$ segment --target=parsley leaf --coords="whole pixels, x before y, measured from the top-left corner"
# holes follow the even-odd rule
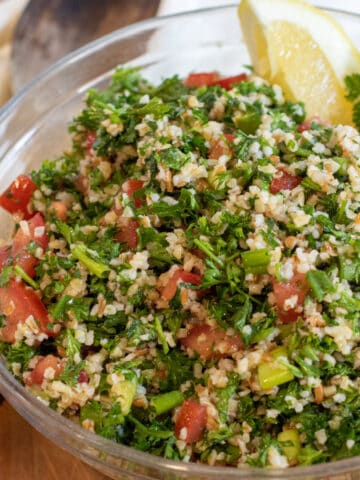
[[[354,73],[356,74],[349,75],[345,77],[345,86],[347,90],[346,98],[350,101],[354,102],[353,107],[353,121],[357,128],[360,129],[360,103],[359,99],[360,95],[360,73]]]
[[[356,74],[349,75],[345,77],[345,86],[347,90],[346,98],[349,100],[354,101],[352,100],[357,100],[360,95],[360,74],[358,73],[354,73]]]

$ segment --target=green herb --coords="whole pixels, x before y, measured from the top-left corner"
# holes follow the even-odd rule
[[[249,298],[250,297],[246,297],[244,304],[239,308],[237,310],[231,318],[230,322],[238,331],[242,332],[242,330],[250,316],[252,312],[252,304]]]
[[[181,392],[177,391],[171,391],[158,395],[154,397],[150,400],[150,405],[154,408],[156,415],[161,415],[166,412],[173,409],[179,405],[183,402],[184,398]]]
[[[267,267],[270,262],[270,253],[268,249],[261,249],[257,250],[247,251],[241,253],[242,258],[244,267],[247,273],[260,274],[267,273]]]
[[[335,293],[335,288],[333,283],[329,277],[326,272],[319,270],[311,270],[306,273],[306,278],[311,288],[311,290],[314,296],[319,302],[323,301],[324,296],[328,293]]]
[[[19,276],[28,284],[36,290],[40,287],[39,286],[38,283],[31,278],[19,265],[15,265],[14,268],[14,273]]]
[[[13,267],[11,266],[7,266],[9,267],[4,266],[1,271],[0,274],[0,287],[3,287],[8,285],[13,271]]]
[[[66,329],[66,353],[67,357],[72,359],[73,361],[75,356],[80,354],[80,349],[81,345],[79,341],[75,339],[74,335],[73,334],[70,329]]]
[[[66,364],[58,379],[71,386],[76,386],[78,382],[78,378],[80,374],[80,372],[84,369],[85,365],[85,363],[83,362],[75,363],[71,360],[66,363]]]
[[[5,351],[8,364],[11,365],[14,363],[17,363],[21,365],[21,371],[25,371],[27,368],[30,361],[37,353],[37,349],[26,344],[22,342],[16,343],[18,344],[8,345],[6,352]]]
[[[360,94],[360,74],[354,72],[354,74],[346,76],[344,80],[345,80],[345,86],[347,90],[346,98],[353,103],[353,120],[358,129],[360,128],[360,104],[359,100]]]
[[[155,319],[155,329],[158,335],[159,340],[163,348],[164,353],[167,354],[169,351],[169,347],[164,334],[160,320],[158,316],[156,316]]]
[[[90,299],[85,299],[69,296],[71,295],[63,295],[55,305],[51,308],[52,317],[56,320],[62,320],[68,316],[68,312],[71,311],[73,312],[78,320],[81,321],[87,320],[89,316],[89,305],[91,301]]]
[[[93,274],[99,277],[102,277],[110,270],[108,266],[92,258],[90,250],[83,244],[77,244],[70,247],[72,255],[76,258]]]

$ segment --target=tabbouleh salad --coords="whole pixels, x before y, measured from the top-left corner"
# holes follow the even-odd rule
[[[38,171],[19,176],[0,197],[0,205],[13,214],[17,225],[11,244],[2,241],[0,252],[1,351],[14,375],[41,401],[89,430],[120,443],[170,459],[200,462],[212,465],[293,466],[324,462],[360,454],[360,329],[360,135],[353,126],[330,126],[319,119],[305,120],[304,105],[283,100],[282,90],[251,73],[223,79],[216,73],[192,74],[184,81],[175,76],[154,87],[135,69],[119,68],[106,91],[88,91],[85,108],[70,126],[73,148],[55,160],[46,160]]]

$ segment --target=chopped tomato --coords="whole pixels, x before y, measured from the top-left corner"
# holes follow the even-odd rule
[[[302,179],[301,177],[292,174],[281,168],[275,175],[272,180],[270,184],[270,193],[275,194],[285,190],[292,190],[301,183]]]
[[[19,175],[4,192],[0,196],[0,206],[1,206],[10,213],[19,215],[25,220],[30,218],[33,214],[29,211],[30,201],[34,192],[37,188],[29,176],[25,175]]]
[[[313,122],[324,126],[330,126],[329,124],[320,118],[315,116],[315,117],[305,120],[303,123],[298,126],[298,132],[302,133],[303,132],[309,130],[310,130]]]
[[[233,143],[235,138],[234,135],[230,134],[224,134],[225,138],[227,139],[229,143]]]
[[[67,208],[65,204],[63,202],[59,201],[53,201],[49,207],[49,211],[55,215],[58,219],[64,222],[66,220],[67,216]]]
[[[138,241],[137,229],[139,225],[137,221],[130,218],[123,217],[124,221],[120,231],[114,236],[116,240],[122,243],[127,243],[130,249],[134,249],[137,247]]]
[[[20,266],[26,273],[32,277],[36,274],[34,268],[38,263],[38,260],[35,256],[28,252],[26,250],[31,241],[35,241],[44,251],[49,243],[44,220],[41,214],[37,212],[31,219],[27,221],[24,227],[20,226],[13,239],[11,254],[14,263]]]
[[[196,352],[202,359],[207,360],[213,357],[220,356],[228,356],[241,350],[243,350],[244,345],[242,339],[237,335],[232,336],[227,335],[225,331],[218,328],[213,328],[206,324],[200,324],[202,325],[197,325],[190,329],[186,337],[181,340],[182,345]]]
[[[3,341],[10,342],[15,342],[15,333],[19,324],[24,323],[29,316],[33,317],[39,328],[39,332],[45,333],[50,336],[54,335],[53,331],[47,327],[51,322],[46,308],[41,300],[34,290],[26,286],[25,283],[10,279],[9,284],[0,288],[0,310],[6,318],[6,324],[0,331],[0,336]]]
[[[184,270],[179,268],[179,269],[175,271],[161,292],[161,295],[165,300],[170,301],[176,294],[177,288],[179,283],[188,283],[196,285],[201,285],[201,275],[194,273],[188,272]]]
[[[210,86],[216,83],[219,79],[220,78],[218,73],[214,71],[215,72],[209,72],[193,73],[188,76],[184,82],[184,84],[188,87],[194,87],[196,88],[204,86]]]
[[[30,375],[26,381],[26,385],[30,386],[34,384],[41,385],[45,377],[45,372],[47,368],[52,368],[54,371],[54,378],[58,378],[64,368],[62,363],[60,359],[53,355],[47,355],[39,360],[32,371]]]
[[[86,142],[86,152],[89,157],[92,153],[92,149],[93,145],[97,138],[96,132],[94,131],[89,131],[87,135]]]
[[[89,378],[87,372],[85,370],[81,370],[79,375],[77,379],[78,382],[81,383],[87,383],[89,382]]]
[[[214,84],[218,85],[223,88],[227,90],[230,90],[234,84],[242,82],[247,80],[248,79],[248,75],[244,73],[238,75],[222,78],[220,79],[215,81]]]
[[[303,305],[309,289],[305,274],[297,273],[287,282],[278,282],[273,279],[273,290],[279,318],[283,323],[290,323],[295,322],[298,318],[302,316],[300,310]],[[296,306],[292,308],[286,308],[285,302],[289,299],[296,296]]]
[[[130,179],[123,183],[122,187],[122,191],[127,194],[130,199],[132,199],[136,191],[142,189],[144,184],[144,182],[140,180],[132,179]],[[141,203],[141,199],[135,197],[134,202],[136,208],[137,208],[141,207],[142,201]]]
[[[244,73],[238,75],[221,78],[217,72],[213,71],[214,72],[206,72],[194,73],[190,74],[184,82],[185,86],[198,88],[204,86],[212,86],[217,85],[227,90],[231,89],[233,84],[239,83],[243,81],[247,80],[248,76]]]
[[[179,438],[187,443],[192,443],[201,439],[207,423],[207,407],[194,400],[189,399],[184,401],[180,408],[175,425],[175,434],[177,438]]]

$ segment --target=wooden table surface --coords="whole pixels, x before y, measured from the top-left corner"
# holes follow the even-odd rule
[[[0,480],[109,480],[109,479],[58,447],[39,433],[22,419],[6,401],[0,405]],[[97,37],[112,30],[145,18],[154,16],[157,11],[159,0],[116,0],[117,8],[121,5],[121,15],[103,14],[98,23],[98,28],[93,28],[93,37]],[[53,14],[46,16],[46,7],[52,6],[61,9],[62,0],[31,0],[42,13],[38,18],[43,27],[47,17],[54,21]],[[107,5],[111,6],[111,1],[79,2],[75,0],[73,4],[77,15],[80,15],[79,11],[80,5],[87,8],[92,4],[100,3],[104,9]],[[34,32],[39,31],[33,23],[29,24],[22,19],[19,25],[23,35],[33,35]],[[26,55],[29,59],[29,47],[25,45]],[[31,38],[31,42],[36,48],[36,39]],[[89,35],[88,42],[93,38]],[[54,24],[51,31],[54,32]]]
[[[5,480],[109,480],[108,478],[86,465],[81,461],[61,449],[30,426],[6,401],[0,407],[0,478]]]

